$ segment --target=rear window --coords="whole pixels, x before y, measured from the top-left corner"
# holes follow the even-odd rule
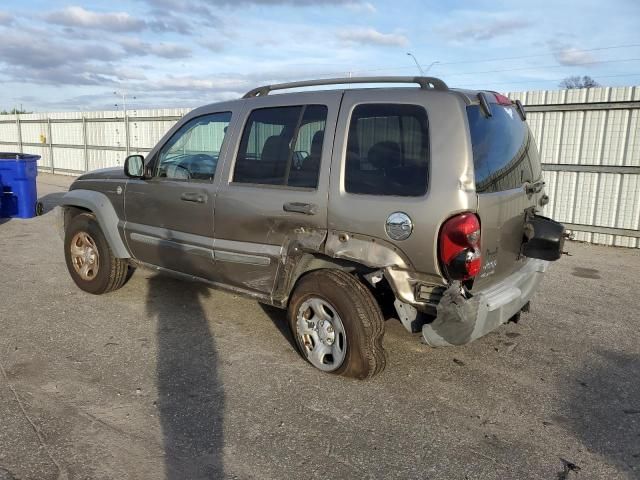
[[[428,131],[426,110],[421,106],[402,104],[363,104],[355,107],[350,122],[348,137],[345,178],[345,190],[350,193],[361,194],[407,196],[420,196],[426,194],[429,156]]]
[[[522,120],[514,107],[505,106],[491,103],[492,117],[486,117],[479,105],[469,106],[467,110],[472,145],[476,188],[477,192],[497,192],[521,187],[523,183],[536,181],[540,178],[541,172],[540,162],[537,147],[526,123]]]

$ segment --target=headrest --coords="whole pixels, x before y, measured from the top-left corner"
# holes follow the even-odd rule
[[[396,142],[390,141],[384,141],[375,144],[370,148],[367,157],[369,162],[378,169],[389,169],[400,165],[402,156],[400,145]]]

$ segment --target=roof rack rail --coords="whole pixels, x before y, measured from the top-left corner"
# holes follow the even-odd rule
[[[414,83],[419,84],[422,89],[448,90],[446,83],[439,79],[434,77],[416,76],[417,77],[405,76],[375,76],[371,77],[349,77],[309,80],[277,84],[261,86],[254,89],[245,94],[242,98],[250,98],[268,95],[270,91],[296,88],[327,85],[375,83]]]

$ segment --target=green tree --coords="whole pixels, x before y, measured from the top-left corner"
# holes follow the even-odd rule
[[[0,111],[0,115],[7,115],[24,114],[33,113],[31,112],[23,109],[14,108],[10,110],[9,111],[5,110]]]

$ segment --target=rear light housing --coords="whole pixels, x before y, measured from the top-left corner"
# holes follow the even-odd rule
[[[508,97],[497,92],[493,92],[494,95],[498,104],[506,106],[512,106],[512,102]]]
[[[479,218],[474,213],[462,213],[448,219],[443,225],[440,231],[438,252],[441,265],[447,278],[462,281],[473,279],[480,272],[482,261],[480,243],[481,232]]]

